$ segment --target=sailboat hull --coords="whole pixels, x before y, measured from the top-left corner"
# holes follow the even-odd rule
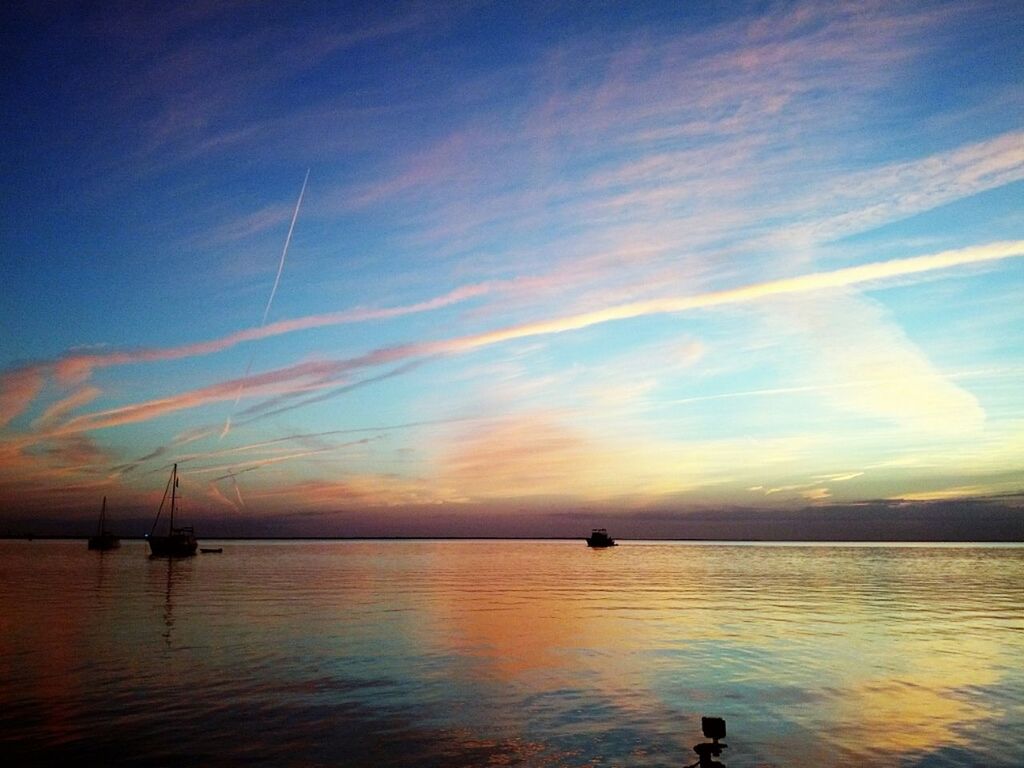
[[[115,549],[120,547],[120,538],[110,533],[105,533],[88,538],[88,550],[106,550]]]
[[[147,537],[152,557],[186,557],[196,555],[198,544],[197,540],[192,533],[175,533],[165,536],[158,536],[152,535]]]

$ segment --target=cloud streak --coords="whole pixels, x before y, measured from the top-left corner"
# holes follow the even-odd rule
[[[0,381],[0,428],[4,427],[26,410],[42,390],[45,383],[44,368],[40,366],[29,366],[6,373]]]
[[[67,356],[51,364],[42,364],[23,371],[23,383],[11,382],[12,398],[29,396],[34,397],[38,391],[25,386],[52,366],[60,381],[78,381],[88,376],[94,369],[133,364],[170,361],[217,353],[241,344],[295,332],[333,326],[391,319],[442,308],[482,296],[494,290],[491,284],[478,284],[461,287],[439,296],[423,301],[401,306],[378,308],[359,308],[315,315],[271,323],[261,327],[242,330],[217,339],[172,347],[113,352],[104,354],[75,354]]]
[[[423,349],[441,352],[462,352],[506,341],[578,330],[604,323],[660,314],[670,314],[762,300],[779,296],[807,293],[879,282],[891,279],[1024,256],[1024,241],[1008,241],[945,251],[935,254],[866,264],[825,272],[821,272],[689,296],[679,296],[627,303],[598,310],[467,336],[452,340],[423,345]]]
[[[264,373],[250,378],[252,395],[289,395],[336,386],[338,378],[360,369],[431,355],[459,354],[506,342],[574,331],[606,323],[660,314],[673,314],[763,300],[781,296],[802,294],[875,283],[898,278],[967,266],[989,263],[1024,256],[1024,241],[1008,241],[945,251],[935,254],[868,264],[759,283],[733,289],[622,304],[595,311],[506,327],[502,329],[444,340],[419,342],[380,348],[354,358],[301,364]],[[55,428],[55,434],[66,434],[144,421],[176,411],[232,398],[239,382],[234,380],[182,394],[77,417]]]

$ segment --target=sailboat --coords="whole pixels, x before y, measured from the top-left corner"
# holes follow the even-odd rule
[[[178,484],[177,467],[175,463],[151,531],[146,536],[153,557],[185,557],[195,555],[198,545],[192,526],[174,528],[174,514],[176,505]],[[164,505],[167,500],[168,488],[171,492],[168,535],[154,535]]]
[[[106,530],[105,510],[106,508],[106,497],[104,496],[96,535],[89,537],[88,542],[88,550],[108,550],[120,547],[120,540],[118,536]]]

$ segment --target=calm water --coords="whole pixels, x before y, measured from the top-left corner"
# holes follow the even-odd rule
[[[110,553],[88,552],[84,542],[0,542],[0,751],[24,765],[101,760],[109,765],[556,766],[682,766],[693,762],[701,713],[726,717],[729,733],[726,766],[1024,766],[1024,546],[814,546],[626,543],[611,551],[589,551],[582,542],[223,542],[224,553],[177,561],[149,560],[140,541]]]

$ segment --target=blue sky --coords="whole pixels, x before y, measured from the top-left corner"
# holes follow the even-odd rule
[[[310,530],[335,530],[340,515],[394,531],[400,520],[438,520],[435,533],[463,530],[452,519],[515,524],[515,513],[573,509],[639,520],[646,510],[815,509],[831,505],[1018,498],[1024,479],[1024,313],[1020,309],[1024,278],[1024,104],[1019,3],[498,4],[466,2],[388,5],[193,4],[179,9],[135,3],[86,10],[53,2],[4,10],[2,267],[5,278],[0,313],[0,497],[12,518],[90,517],[102,495],[133,511],[156,503],[170,462],[180,461],[191,513],[250,525],[298,512]],[[301,190],[305,189],[286,256],[282,252]]]

